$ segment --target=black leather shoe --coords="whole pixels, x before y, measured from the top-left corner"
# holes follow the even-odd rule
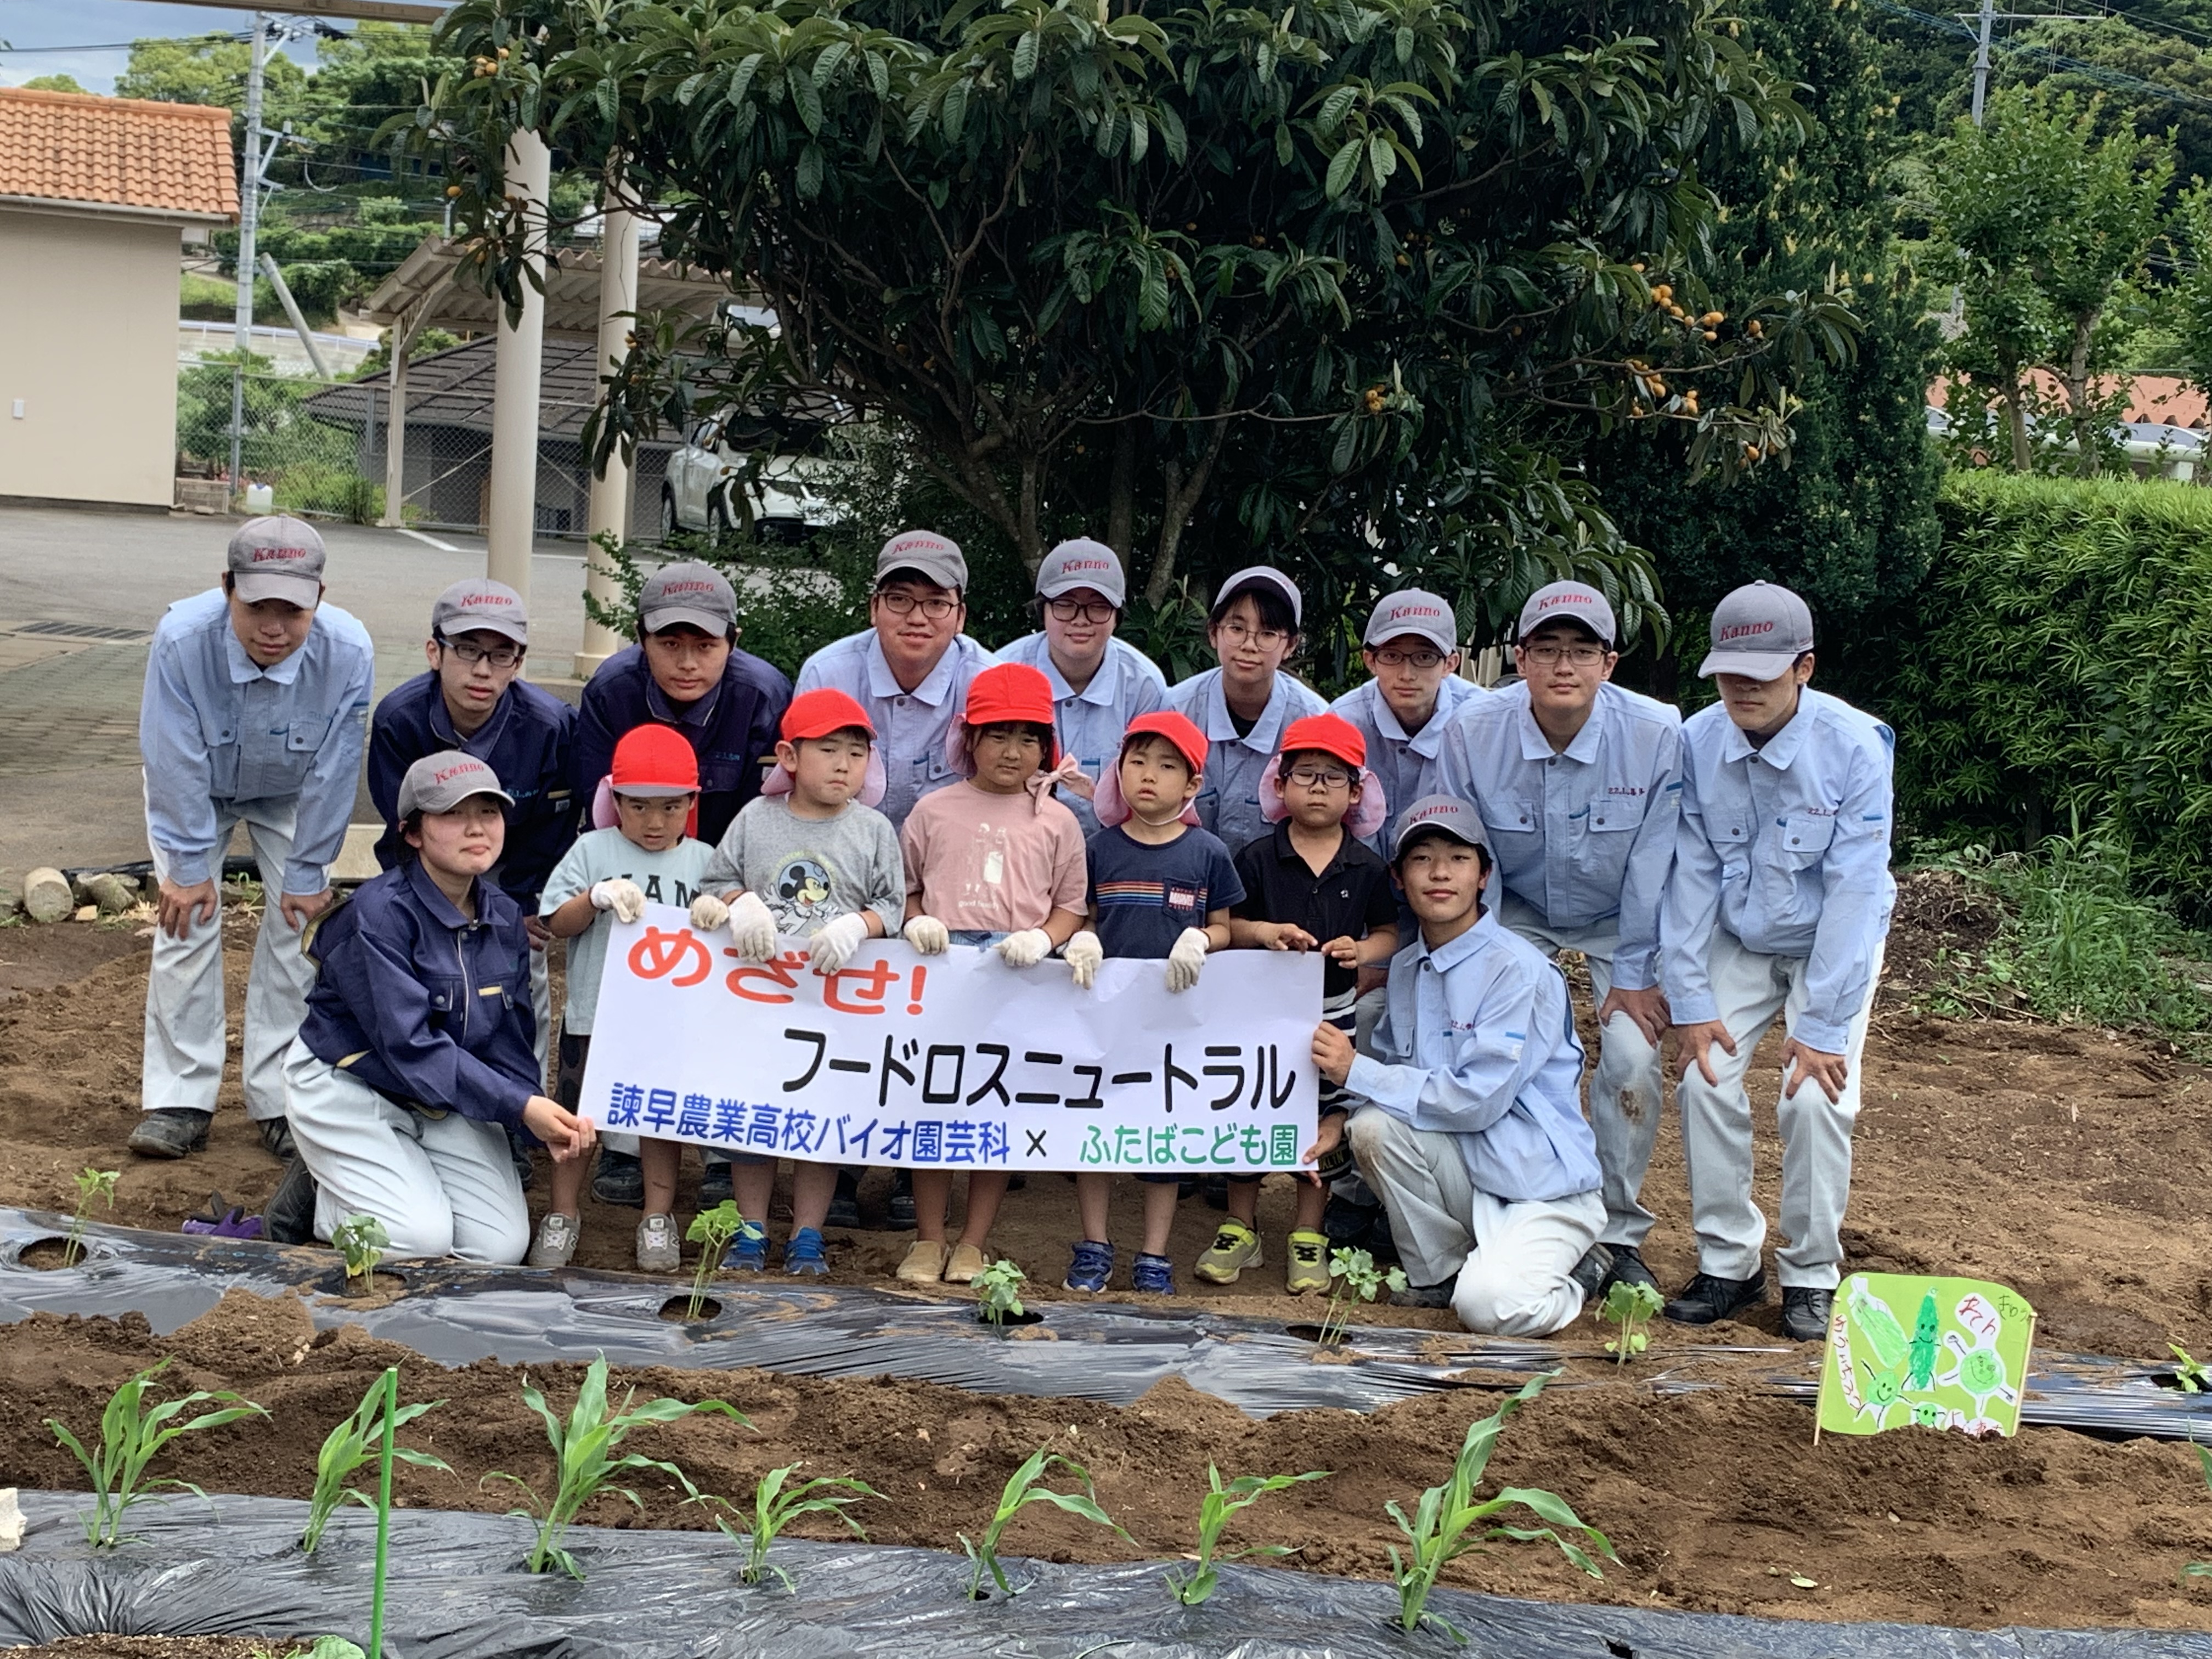
[[[1703,1326],[1731,1318],[1744,1310],[1764,1304],[1766,1288],[1762,1270],[1746,1281],[1730,1280],[1700,1273],[1695,1276],[1680,1296],[1664,1304],[1663,1315],[1670,1322]]]
[[[1658,1288],[1656,1278],[1643,1260],[1637,1247],[1615,1243],[1608,1246],[1613,1258],[1611,1269],[1600,1289],[1600,1295],[1613,1284],[1620,1282],[1650,1286],[1655,1291]]]
[[[886,1218],[888,1229],[894,1231],[909,1231],[916,1226],[916,1211],[910,1170],[896,1170],[894,1173],[893,1188],[887,1202]]]
[[[1613,1267],[1613,1250],[1604,1243],[1594,1243],[1585,1253],[1569,1275],[1583,1290],[1586,1302],[1596,1300],[1611,1275]]]
[[[1380,1206],[1358,1205],[1332,1194],[1325,1206],[1322,1231],[1334,1248],[1361,1248],[1366,1243],[1372,1228],[1383,1213]]]
[[[313,1243],[314,1216],[318,1194],[316,1183],[303,1158],[295,1155],[289,1162],[279,1183],[263,1212],[263,1237],[274,1243],[297,1245]]]
[[[1783,1291],[1782,1325],[1785,1335],[1796,1341],[1818,1341],[1826,1339],[1830,1328],[1834,1292],[1826,1289],[1785,1286]]]
[[[705,1163],[699,1188],[699,1202],[702,1207],[712,1207],[733,1198],[732,1165],[726,1160],[714,1160]]]
[[[265,1150],[280,1161],[289,1160],[295,1152],[294,1139],[286,1118],[280,1117],[258,1121],[255,1125]]]
[[[206,1147],[211,1114],[186,1109],[159,1109],[142,1113],[140,1121],[127,1140],[128,1150],[141,1156],[167,1159],[179,1159]]]
[[[824,1228],[858,1229],[862,1225],[857,1202],[857,1179],[852,1170],[841,1169],[838,1173],[836,1188],[827,1211]]]
[[[644,1195],[641,1167],[637,1157],[602,1147],[599,1151],[592,1183],[592,1194],[596,1200],[606,1205],[642,1208]]]

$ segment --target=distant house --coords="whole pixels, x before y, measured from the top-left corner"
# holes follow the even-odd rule
[[[2208,437],[2208,404],[2204,393],[2185,379],[2142,374],[2126,380],[2126,404],[2111,436],[2136,476],[2204,484],[2212,481],[2203,465]],[[2050,410],[2066,407],[2063,388],[2057,377],[2043,369],[2030,369],[2027,375],[2038,409]],[[1939,438],[1949,431],[1952,417],[1946,407],[1948,384],[1940,379],[1929,387],[1928,429]],[[2091,394],[2102,398],[2122,388],[2119,376],[2099,376],[2090,381]],[[2051,417],[2030,416],[2031,431]]]
[[[173,503],[180,244],[201,241],[238,211],[228,109],[0,88],[0,496],[167,508]]]

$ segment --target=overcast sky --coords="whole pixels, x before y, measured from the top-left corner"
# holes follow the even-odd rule
[[[67,72],[90,92],[112,93],[115,76],[127,66],[129,42],[140,38],[251,30],[252,12],[142,0],[0,0],[0,40],[11,49],[0,54],[0,85],[15,85],[40,76]],[[307,38],[289,44],[288,52],[307,68],[314,64],[313,40]]]

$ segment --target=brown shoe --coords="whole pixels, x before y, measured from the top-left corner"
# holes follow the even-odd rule
[[[963,1285],[969,1284],[984,1271],[988,1263],[986,1255],[977,1247],[963,1243],[954,1246],[944,1271],[943,1279],[947,1283]]]
[[[908,1249],[896,1271],[896,1277],[899,1281],[913,1283],[937,1283],[942,1279],[945,1264],[946,1252],[945,1245],[940,1242],[916,1240]]]

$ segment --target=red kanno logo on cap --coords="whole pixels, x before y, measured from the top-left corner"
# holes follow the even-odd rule
[[[488,592],[470,597],[463,602],[472,609],[489,605],[508,606],[515,604],[514,600],[504,595]]]
[[[1580,592],[1570,592],[1555,595],[1542,601],[1538,607],[1540,612],[1559,606],[1570,605],[1587,606],[1594,603],[1595,596]]]
[[[661,597],[693,593],[713,592],[716,591],[715,584],[702,580],[689,580],[666,583],[661,590]]]
[[[301,547],[289,548],[258,548],[252,550],[252,558],[254,563],[273,561],[288,561],[308,557],[309,550]]]
[[[1777,625],[1773,621],[1762,621],[1752,623],[1724,626],[1719,632],[1719,641],[1728,641],[1752,635],[1773,632]]]
[[[458,777],[471,776],[485,769],[479,763],[468,762],[434,772],[432,781],[437,785]]]
[[[1386,619],[1394,621],[1413,617],[1440,617],[1444,614],[1439,608],[1424,604],[1406,604],[1395,607],[1387,615]]]
[[[924,534],[897,538],[891,543],[887,551],[893,555],[913,550],[941,551],[945,550],[945,544],[938,537]]]
[[[1061,568],[1063,571],[1105,570],[1112,568],[1107,561],[1097,559],[1069,559],[1063,561]]]

